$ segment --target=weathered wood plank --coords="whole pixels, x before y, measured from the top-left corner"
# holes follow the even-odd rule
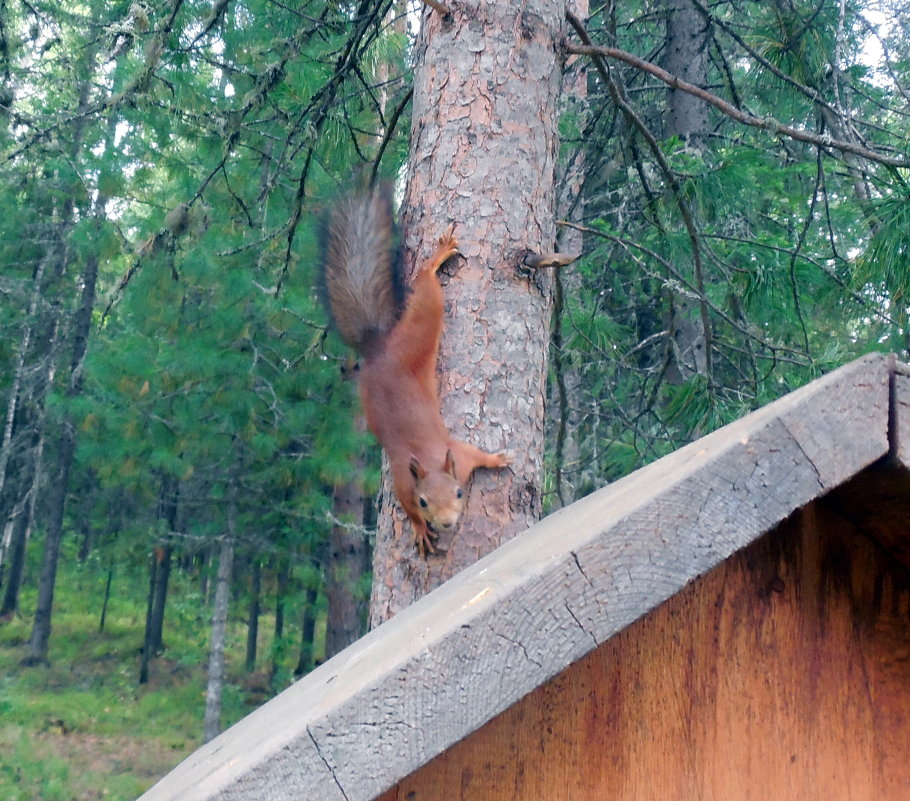
[[[801,801],[805,799],[905,801],[910,790],[910,575],[823,502],[815,502],[624,630],[384,794],[381,801],[575,801],[681,799],[756,801]]]
[[[223,799],[370,800],[494,716],[802,506],[887,453],[889,358],[870,355],[562,510],[530,529],[338,655],[185,761],[143,797],[143,801]]]

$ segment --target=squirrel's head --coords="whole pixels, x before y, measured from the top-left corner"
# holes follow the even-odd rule
[[[413,495],[414,501],[429,528],[439,533],[450,530],[457,524],[464,506],[463,490],[456,478],[454,459],[452,451],[448,449],[442,469],[426,470],[416,458],[412,457],[409,464],[410,471],[414,481]]]

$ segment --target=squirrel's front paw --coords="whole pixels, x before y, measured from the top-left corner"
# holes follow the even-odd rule
[[[436,554],[436,549],[434,543],[438,536],[435,532],[431,531],[424,522],[422,525],[418,524],[413,524],[414,538],[414,544],[416,545],[421,558],[426,558],[428,554]]]
[[[450,257],[458,252],[458,244],[457,239],[453,236],[454,224],[451,224],[440,237],[438,245],[438,255],[440,259],[440,264]]]

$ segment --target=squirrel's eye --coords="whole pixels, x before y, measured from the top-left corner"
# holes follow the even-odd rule
[[[463,497],[463,493],[462,488],[458,487],[457,489],[456,487],[456,497],[457,499],[461,499]]]
[[[419,504],[421,508],[426,509],[428,507],[428,503],[425,497],[421,496],[420,498],[419,496]]]

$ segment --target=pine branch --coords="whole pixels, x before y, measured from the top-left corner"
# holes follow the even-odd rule
[[[647,143],[654,157],[671,188],[692,246],[693,269],[698,296],[702,298],[700,305],[700,315],[705,338],[706,374],[710,378],[712,371],[712,336],[709,316],[706,304],[706,295],[698,232],[691,210],[685,200],[676,175],[667,161],[654,136],[626,99],[613,79],[608,66],[598,53],[589,51],[600,50],[590,45],[591,40],[586,30],[579,19],[567,9],[564,15],[586,45],[587,54],[596,56],[595,63],[608,88],[612,99],[622,110],[639,131]],[[572,52],[572,45],[568,50]]]
[[[601,59],[609,58],[624,62],[657,78],[670,87],[687,93],[713,106],[731,118],[745,125],[764,129],[775,135],[779,135],[827,149],[832,149],[859,156],[865,159],[891,167],[909,167],[910,162],[907,158],[884,155],[857,144],[835,139],[825,135],[819,135],[785,125],[772,117],[761,118],[743,111],[709,91],[691,84],[668,72],[659,66],[618,48],[602,46],[567,44],[566,51],[573,54],[586,55]],[[610,80],[606,72],[600,71],[606,80]]]
[[[611,234],[601,230],[567,221],[560,220],[557,225],[573,228],[582,232],[613,242],[628,254],[631,259],[647,270],[646,264],[633,251],[638,251],[663,267],[666,272],[687,294],[696,299],[720,319],[747,339],[753,341],[772,354],[775,359],[787,361],[804,366],[807,354],[797,349],[771,343],[758,336],[747,326],[739,323],[715,303],[691,281],[678,271],[671,262],[652,249],[647,247],[640,242]],[[780,353],[790,354],[790,358],[781,359]],[[661,276],[655,276],[660,280],[666,280]]]

